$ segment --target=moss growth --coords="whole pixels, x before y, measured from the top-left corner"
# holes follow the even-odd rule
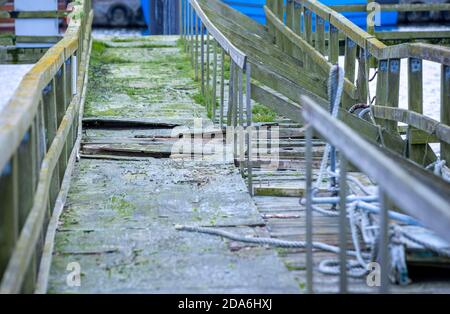
[[[92,45],[91,60],[91,65],[105,64],[112,63],[125,63],[130,62],[127,60],[113,55],[109,55],[106,53],[106,49],[109,48],[107,44],[101,41],[94,40]]]
[[[267,107],[259,104],[255,104],[252,109],[253,119],[254,122],[274,122],[276,118],[276,113]]]
[[[119,195],[117,196],[112,196],[111,199],[111,205],[112,209],[116,210],[121,217],[127,217],[131,216],[133,212],[136,208],[133,204],[125,200],[125,196],[123,195]]]
[[[206,97],[199,92],[199,93],[194,94],[192,97],[193,100],[197,103],[203,106],[206,106]]]
[[[207,114],[208,118],[212,119],[213,112],[212,103],[211,99],[213,98],[213,94],[212,90],[205,90],[205,95],[201,94],[201,92],[197,93],[192,96],[192,99],[197,103],[207,108]],[[216,99],[216,109],[219,105]]]
[[[285,265],[289,271],[302,270],[306,270],[306,267],[304,266],[297,266],[289,264],[285,264]]]

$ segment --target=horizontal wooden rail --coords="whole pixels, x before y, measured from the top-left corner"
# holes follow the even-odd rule
[[[0,19],[24,19],[33,18],[31,19],[40,18],[63,18],[67,17],[70,13],[70,11],[0,11]]]
[[[430,135],[434,135],[440,140],[449,144],[450,144],[450,126],[444,124],[431,118],[413,111],[408,110],[404,109],[384,106],[371,106],[374,117],[377,118],[384,119],[392,121],[401,122],[423,131]]]

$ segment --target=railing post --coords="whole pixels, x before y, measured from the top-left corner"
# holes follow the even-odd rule
[[[267,26],[269,34],[272,34],[270,35],[275,36],[275,30],[273,25],[267,18]],[[274,0],[266,0],[266,5],[269,10],[273,12],[274,12]]]
[[[212,120],[214,121],[216,117],[217,97],[217,69],[218,65],[217,46],[217,42],[214,38],[213,41],[213,72],[212,93]]]
[[[379,106],[386,106],[387,102],[387,92],[388,88],[389,88],[387,84],[388,82],[388,73],[389,69],[388,60],[384,59],[385,60],[379,60],[378,63],[378,70],[376,88],[376,99],[375,104]],[[385,121],[377,119],[377,122],[382,125],[385,126]],[[367,77],[364,79],[368,80],[369,78]]]
[[[316,19],[315,24],[316,22],[315,43],[315,47],[323,56],[325,53],[325,44],[324,25],[324,19],[318,15],[316,15]]]
[[[46,145],[48,150],[52,144],[57,132],[58,127],[57,122],[56,88],[55,79],[57,78],[53,78],[50,84],[44,89],[43,94],[44,113],[46,134],[46,138],[47,140]],[[59,166],[57,165],[51,180],[50,189],[50,195],[49,197],[50,207],[52,210],[58,194],[59,188]]]
[[[412,58],[408,58],[408,110],[423,114],[423,65],[421,59]],[[414,131],[418,129],[408,126],[408,158],[422,165],[426,151],[426,145],[422,144],[414,144]]]
[[[221,131],[223,127],[224,112],[224,108],[225,98],[224,100],[225,94],[225,67],[225,52],[223,48],[221,48],[221,69],[220,90],[220,103],[219,124]]]
[[[389,201],[384,191],[380,189],[379,194],[380,192],[380,210],[381,208],[380,217],[379,244],[378,253],[379,251],[379,260],[381,273],[380,274],[381,278],[380,279],[381,286],[380,287],[380,293],[389,293],[389,267],[390,263],[389,258],[389,250],[388,246],[389,242],[389,222],[388,213]]]
[[[246,131],[248,148],[247,151],[247,171],[248,189],[251,196],[253,196],[253,179],[252,175],[253,171],[252,160],[253,131],[252,122],[252,117],[251,94],[251,64],[247,61],[246,68],[246,96],[247,132]]]
[[[194,24],[195,30],[195,80],[197,81],[199,80],[198,69],[198,58],[199,50],[198,52],[199,46],[199,24],[198,26],[199,20],[198,16],[195,11],[194,9],[193,11],[195,18],[195,22],[194,20],[195,26]]]
[[[238,92],[239,90],[238,99],[238,104],[239,120],[238,125],[239,123],[239,136],[238,134],[239,142],[239,165],[240,171],[243,176],[244,173],[244,168],[245,150],[245,146],[244,127],[243,129],[244,123],[244,114],[243,116],[244,108],[243,83],[243,71],[244,70],[239,67],[238,68]]]
[[[55,77],[56,98],[57,118],[57,126],[59,127],[64,116],[66,111],[66,96],[67,98],[65,87],[65,73],[64,75],[65,68],[64,63],[58,72]],[[66,167],[67,163],[67,153],[66,146],[63,147],[59,161],[59,181],[62,182]]]
[[[368,52],[364,49],[360,47],[359,46],[358,63],[358,74],[356,82],[356,85],[358,93],[358,100],[360,103],[364,103],[368,102],[367,97],[368,89],[367,91],[369,77],[367,77],[366,68],[368,60]]]
[[[211,105],[210,84],[210,37],[209,32],[206,28],[205,33],[206,31],[206,93],[205,98],[207,101],[207,112],[209,113],[211,108],[210,105]]]
[[[294,28],[293,27],[293,21],[294,5],[293,0],[286,0],[286,26],[290,29]],[[288,38],[285,38],[284,42],[285,46],[285,52],[291,56],[293,55],[293,48],[294,46]]]
[[[232,119],[233,115],[232,113],[234,105],[233,103],[234,99],[234,88],[235,90],[234,82],[234,78],[235,74],[234,67],[235,67],[233,59],[231,59],[230,62],[230,68],[229,87],[228,105],[227,108],[227,126],[231,126],[232,124]]]
[[[0,278],[1,278],[7,266],[19,234],[19,194],[18,180],[19,178],[18,159],[17,153],[13,155],[10,161],[0,173],[0,194],[2,195],[2,199],[0,203]]]
[[[201,92],[202,94],[206,99],[205,94],[205,49],[205,42],[204,38],[205,28],[202,22],[201,23],[201,62],[200,60],[201,64],[200,66],[201,68]]]
[[[399,101],[399,94],[400,72],[400,59],[389,59],[389,68],[387,86],[387,106],[392,107],[398,107]],[[392,133],[397,134],[398,132],[398,126],[397,122],[393,121],[388,121],[386,125],[387,127]]]
[[[293,30],[297,35],[301,36],[301,30],[300,26],[301,16],[301,8],[300,4],[294,1],[293,15],[292,20],[292,26]],[[304,62],[304,57],[302,51],[295,45],[292,46],[293,51],[292,53],[293,57],[298,59]]]
[[[355,68],[357,48],[357,44],[348,37],[347,37],[345,41],[345,56],[344,67],[345,77],[353,84],[355,80]],[[343,99],[343,105],[345,109],[349,109],[355,102],[344,92]]]
[[[450,123],[450,65],[442,65],[441,68],[441,123],[449,125]],[[446,142],[441,142],[441,159],[445,160],[450,167],[450,144],[444,143]]]
[[[340,289],[340,293],[347,293],[348,290],[347,285],[347,204],[346,200],[347,196],[347,160],[345,156],[341,153],[340,164],[339,196],[340,197],[339,208],[339,249],[340,271],[340,279],[339,283]]]
[[[331,24],[330,23],[329,42],[329,62],[332,64],[337,64],[339,60],[339,31],[336,27]]]
[[[305,131],[306,147],[305,155],[306,159],[306,187],[305,191],[306,201],[306,268],[307,278],[306,282],[307,292],[311,294],[313,291],[313,244],[312,246],[313,238],[313,231],[312,226],[313,222],[312,199],[312,136],[312,126],[307,126]]]
[[[19,231],[22,230],[29,213],[33,205],[33,201],[37,180],[38,170],[36,162],[37,154],[36,145],[37,147],[36,124],[36,120],[35,118],[30,129],[27,133],[18,151],[19,161]],[[23,288],[23,293],[32,293],[34,289],[36,277],[36,264],[32,262],[30,265],[24,281]]]

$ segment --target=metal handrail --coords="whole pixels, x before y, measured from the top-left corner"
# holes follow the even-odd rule
[[[219,29],[217,29],[209,19],[199,4],[197,0],[189,0],[189,2],[192,6],[200,19],[208,31],[221,46],[224,50],[233,60],[241,69],[245,69],[247,57],[244,53],[233,45],[222,33]]]
[[[217,88],[218,80],[217,80],[219,61],[221,68],[220,72],[219,119],[219,127],[222,132],[224,119],[225,97],[225,57],[229,55],[230,61],[229,96],[228,101],[227,126],[240,127],[232,132],[242,132],[239,139],[243,140],[243,132],[246,127],[245,140],[247,144],[247,151],[243,149],[244,143],[239,143],[241,164],[240,171],[244,173],[243,161],[246,156],[246,163],[249,193],[253,194],[252,179],[252,168],[250,158],[252,153],[250,144],[252,119],[251,100],[251,66],[246,54],[239,49],[212,23],[197,0],[180,0],[181,33],[185,46],[185,51],[191,55],[191,61],[195,71],[195,80],[201,80],[201,92],[207,103],[208,110],[212,111],[212,115],[216,116]],[[210,34],[213,40],[213,66],[211,79],[210,46]],[[221,59],[218,58],[217,47],[221,52]],[[237,155],[237,147],[235,146],[234,154]],[[244,110],[246,116],[244,121]],[[245,74],[245,85],[244,82],[244,72]],[[205,33],[207,37],[205,42]],[[199,43],[199,34],[201,38]],[[244,92],[246,96],[244,101]]]
[[[393,162],[374,146],[370,144],[341,121],[335,120],[319,105],[304,95],[300,101],[304,111],[304,119],[328,142],[336,147],[350,161],[360,170],[375,180],[384,190],[391,200],[395,202],[404,212],[417,218],[427,226],[438,233],[445,239],[450,241],[450,205],[443,197]]]
[[[341,253],[339,257],[340,269],[340,292],[347,292],[347,267],[346,250],[347,200],[346,185],[348,160],[361,171],[376,181],[379,187],[380,208],[379,219],[380,230],[378,241],[378,247],[381,279],[380,292],[386,293],[389,289],[389,233],[388,203],[392,202],[406,213],[419,219],[421,223],[434,231],[444,239],[450,242],[450,203],[444,197],[397,164],[376,147],[366,141],[342,122],[334,118],[318,104],[306,96],[300,98],[304,120],[307,125],[306,136],[306,218],[307,230],[306,234],[307,288],[309,293],[313,293],[313,252],[312,247],[313,239],[312,172],[312,130],[318,132],[323,138],[340,152],[339,239]]]

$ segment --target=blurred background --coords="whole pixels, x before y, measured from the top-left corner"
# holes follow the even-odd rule
[[[177,34],[179,30],[179,0],[92,0],[95,13],[94,25],[96,33],[105,33],[105,35],[138,34]],[[422,11],[420,12],[383,12],[381,18],[383,27],[390,27],[418,25],[425,26],[431,24],[441,26],[450,24],[450,11],[431,12]],[[226,3],[261,23],[265,24],[265,19],[263,7],[265,0],[222,0]],[[343,14],[357,25],[365,30],[366,16],[365,12],[350,12]],[[379,4],[398,3],[450,3],[450,0],[376,0]],[[368,0],[319,0],[327,5],[366,4]],[[0,32],[14,32],[14,20],[0,19]],[[0,10],[14,11],[14,1],[0,0]],[[65,10],[70,0],[59,0],[59,10]],[[65,20],[61,18],[60,25],[61,29],[65,27]]]

